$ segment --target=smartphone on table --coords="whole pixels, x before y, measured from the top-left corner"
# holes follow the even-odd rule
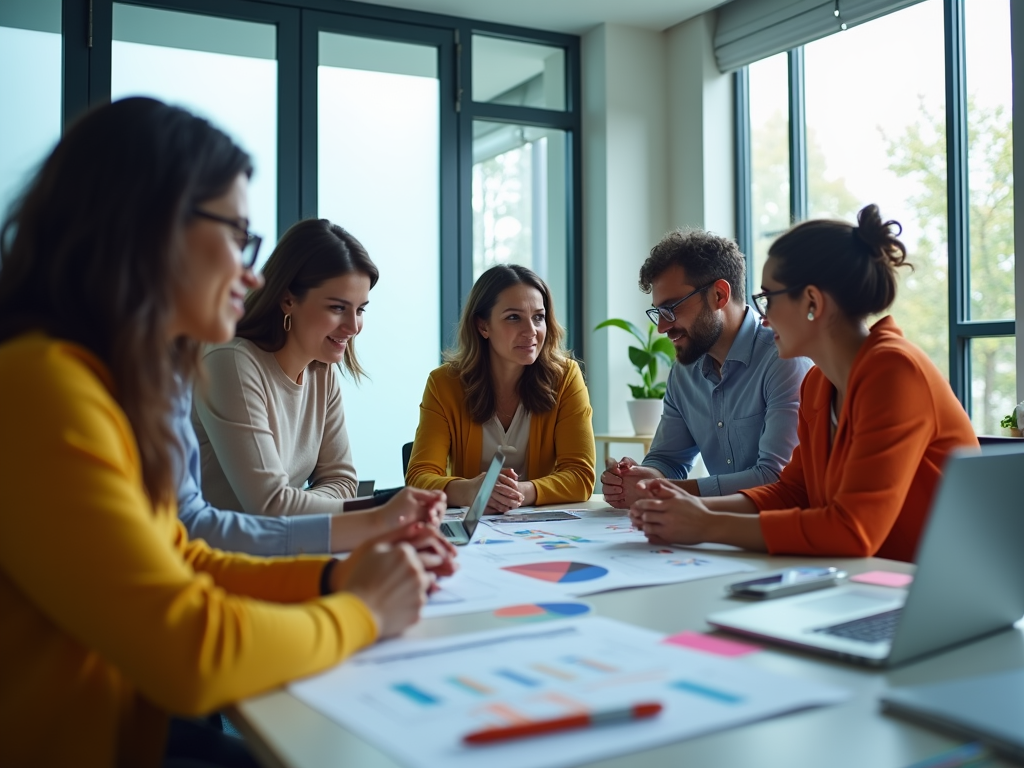
[[[726,590],[733,596],[756,599],[765,599],[796,594],[834,586],[847,576],[846,572],[833,567],[802,566],[786,569],[763,576],[729,585]]]

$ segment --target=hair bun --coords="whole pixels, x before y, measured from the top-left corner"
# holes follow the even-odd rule
[[[857,213],[858,225],[852,228],[852,236],[867,247],[873,259],[888,263],[894,266],[900,266],[906,263],[907,254],[905,245],[898,239],[902,232],[902,225],[896,220],[883,221],[877,204],[868,204]]]

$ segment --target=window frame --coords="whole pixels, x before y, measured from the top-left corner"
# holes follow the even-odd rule
[[[401,25],[419,29],[424,39],[435,39],[440,30],[452,41],[440,47],[439,77],[450,78],[442,83],[441,188],[441,323],[438,329],[442,350],[452,341],[451,334],[473,281],[472,222],[472,123],[476,119],[561,129],[566,133],[566,246],[567,306],[559,312],[567,329],[567,346],[582,358],[586,336],[583,325],[582,185],[580,40],[577,36],[343,0],[187,0],[115,0],[133,5],[277,25],[278,73],[278,233],[282,233],[304,215],[315,215],[316,165],[315,130],[311,147],[308,126],[316,126],[316,83],[310,84],[309,50],[303,49],[303,33],[329,15],[332,27],[347,19],[352,34],[388,37],[387,29]],[[565,51],[566,107],[561,111],[472,102],[472,39],[474,34],[558,47]],[[90,108],[110,101],[113,0],[62,0],[63,69],[63,128]]]
[[[945,58],[948,258],[949,348],[950,386],[970,416],[972,410],[970,342],[974,339],[1016,336],[1016,320],[969,320],[969,184],[967,158],[967,92],[966,81],[965,0],[943,0]],[[803,46],[789,51],[790,186],[792,224],[807,218],[806,120],[804,98]],[[738,241],[748,259],[748,290],[752,281],[750,274],[753,224],[750,200],[751,170],[749,79],[747,66],[734,73],[737,178],[737,225]],[[1016,293],[1018,307],[1024,306],[1019,289]],[[1016,397],[1024,388],[1018,378]]]

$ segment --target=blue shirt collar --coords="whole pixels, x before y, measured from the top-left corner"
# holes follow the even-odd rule
[[[743,318],[740,327],[723,364],[722,369],[730,361],[738,361],[748,368],[751,364],[754,346],[757,335],[759,323],[756,317],[756,312],[749,306],[745,306]],[[701,372],[706,378],[714,369],[714,363],[710,355],[706,354],[700,359]]]

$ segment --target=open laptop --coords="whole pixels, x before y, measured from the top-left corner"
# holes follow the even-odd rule
[[[464,545],[469,543],[490,498],[504,464],[505,456],[499,449],[494,455],[477,494],[464,519],[460,521],[446,521],[441,524],[441,532],[449,542],[457,546]]]
[[[907,590],[848,583],[832,589],[805,594],[713,614],[706,619],[711,626],[841,657],[845,660],[876,666],[899,664],[919,656],[1008,628],[1024,616],[1024,507],[1019,480],[1024,474],[1024,448],[992,446],[981,451],[956,451],[948,458],[918,552],[918,565],[914,581]]]

